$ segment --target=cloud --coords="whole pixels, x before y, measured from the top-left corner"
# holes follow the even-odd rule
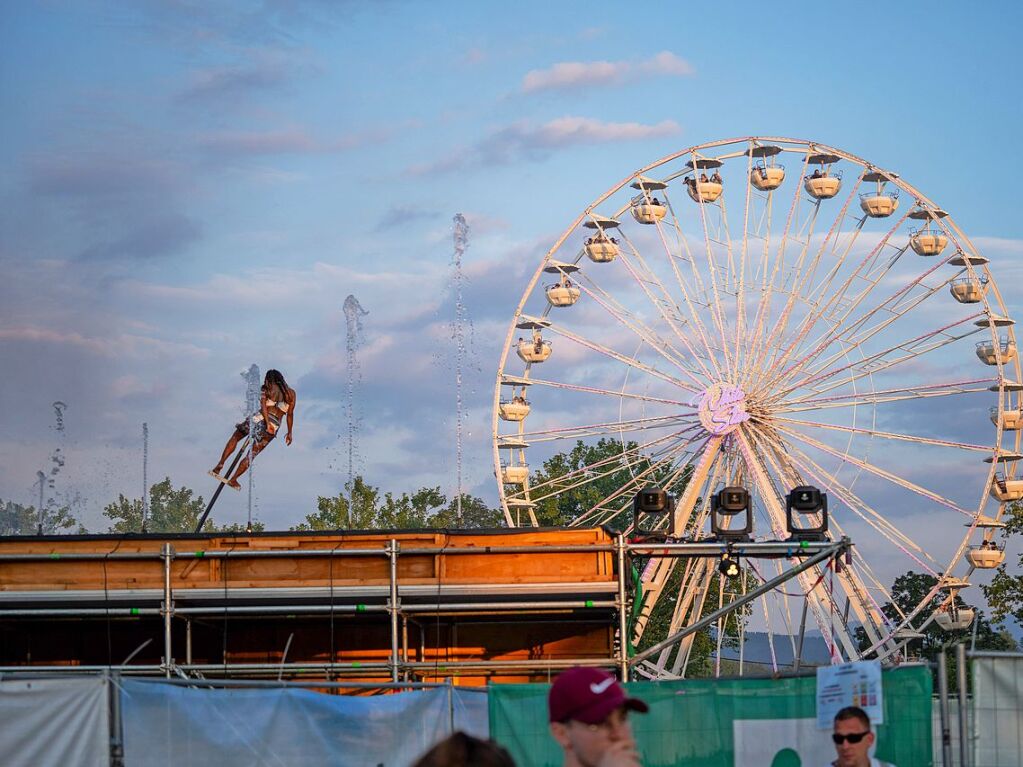
[[[198,222],[184,215],[172,213],[164,216],[158,216],[134,226],[125,234],[108,242],[92,245],[81,253],[78,257],[84,260],[126,258],[158,258],[178,253],[200,239],[202,228]]]
[[[374,228],[374,232],[380,233],[388,231],[394,228],[406,226],[418,222],[436,220],[441,214],[437,211],[410,204],[393,205],[382,215]]]
[[[347,151],[368,144],[379,143],[389,138],[392,133],[387,129],[374,129],[350,134],[327,140],[318,139],[299,128],[277,130],[221,132],[202,135],[196,141],[196,146],[208,156],[234,157],[297,154],[325,154]]]
[[[522,80],[521,92],[528,93],[552,90],[560,91],[605,86],[620,86],[644,77],[659,76],[683,77],[693,75],[694,69],[687,61],[668,51],[662,51],[649,59],[637,61],[560,62],[547,69],[530,70]]]
[[[406,171],[413,176],[433,175],[477,167],[500,166],[526,161],[541,161],[557,151],[575,146],[590,145],[623,141],[644,140],[679,134],[682,128],[674,120],[665,120],[655,124],[605,122],[592,118],[565,115],[538,126],[524,120],[496,130],[475,145],[457,150],[434,162],[412,166]]]

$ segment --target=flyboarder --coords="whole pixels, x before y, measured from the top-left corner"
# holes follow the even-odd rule
[[[228,476],[220,476],[223,467],[242,439],[251,436],[253,440],[251,455],[253,459],[274,439],[285,416],[287,424],[286,444],[291,446],[296,398],[296,392],[288,386],[282,374],[277,369],[270,369],[266,373],[261,389],[259,413],[236,424],[235,429],[226,444],[220,460],[209,473],[215,478],[236,490],[241,490],[239,479],[249,467],[249,456],[243,448],[240,454],[241,459],[232,477],[230,468],[227,472]]]

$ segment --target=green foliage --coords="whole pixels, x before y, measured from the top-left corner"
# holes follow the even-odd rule
[[[405,493],[397,496],[389,492],[381,494],[379,488],[368,485],[361,476],[355,478],[350,488],[352,499],[350,512],[347,492],[333,497],[318,497],[317,512],[306,516],[304,521],[291,529],[298,530],[364,530],[371,529],[480,528],[502,526],[504,519],[500,512],[490,508],[480,499],[466,494],[462,495],[462,524],[458,525],[456,499],[448,500],[438,487],[420,489],[411,494]]]
[[[608,511],[624,507],[630,510],[607,523],[611,528],[622,532],[631,522],[631,502],[636,491],[650,485],[660,485],[677,496],[688,477],[673,484],[669,482],[671,469],[659,467],[653,471],[651,459],[638,453],[638,443],[630,441],[624,444],[612,438],[601,438],[596,444],[588,445],[579,440],[569,452],[561,452],[544,461],[542,468],[533,473],[530,482],[542,498],[537,502],[536,515],[541,525],[566,525],[602,503]],[[634,477],[644,477],[637,482]]]
[[[489,508],[482,499],[463,493],[461,499],[461,523],[458,518],[457,498],[452,498],[447,505],[434,513],[429,520],[429,527],[434,528],[467,529],[478,529],[497,528],[505,526],[505,519],[503,514],[500,510]]]
[[[992,625],[981,610],[974,608],[957,594],[954,602],[958,609],[969,608],[977,610],[973,625],[964,630],[944,631],[933,620],[922,631],[924,637],[911,643],[910,649],[922,658],[932,662],[936,661],[942,647],[964,642],[978,650],[1012,651],[1017,649],[1017,643],[1003,627]],[[910,571],[896,578],[891,591],[893,601],[882,606],[882,612],[893,622],[901,622],[900,612],[907,615],[921,603],[937,582],[936,576]],[[920,625],[941,605],[945,598],[945,593],[939,590],[929,601],[913,624]],[[950,684],[954,689],[956,682],[955,653],[946,653]],[[865,649],[871,645],[865,631],[859,626],[856,633],[860,649]]]
[[[687,559],[679,559],[652,612],[636,650],[641,652],[667,638],[677,596],[681,587]],[[727,604],[746,591],[753,590],[760,582],[750,569],[742,566],[741,575],[733,579],[724,578],[715,572],[710,578],[709,591],[700,614],[701,618],[711,614],[723,604]],[[716,635],[717,625],[698,631],[693,641],[686,673],[688,678],[710,676],[714,674],[714,661],[712,656],[716,651]],[[751,611],[751,605],[747,605],[724,618],[722,647],[737,647],[740,626],[747,624]],[[637,560],[640,570],[646,560]]]
[[[0,535],[35,535],[39,528],[39,520],[36,508],[32,506],[25,506],[9,501],[0,500]],[[69,507],[65,506],[57,509],[44,511],[43,530],[46,534],[62,533],[77,528],[76,532],[86,532],[71,513]]]
[[[205,503],[202,496],[195,496],[194,491],[184,486],[175,489],[167,476],[164,480],[151,486],[150,493],[149,513],[146,526],[147,531],[156,533],[173,532],[193,532],[205,508]],[[129,499],[120,494],[117,501],[106,506],[103,514],[113,522],[108,531],[116,533],[138,533],[142,531],[143,499]],[[212,532],[215,528],[212,520],[207,520],[203,530]]]
[[[1021,549],[1015,566],[1016,574],[1011,574],[1008,570],[1008,558],[998,567],[990,584],[982,588],[992,610],[992,618],[1000,621],[1010,616],[1021,627],[1023,627],[1023,571],[1023,549]],[[1005,537],[1007,546],[1013,537],[1023,534],[1023,502],[1016,502],[1007,507]]]

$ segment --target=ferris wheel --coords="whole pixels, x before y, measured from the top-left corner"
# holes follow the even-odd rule
[[[1006,503],[1023,498],[1021,374],[1013,325],[989,265],[948,213],[897,174],[817,141],[748,136],[694,146],[653,162],[601,195],[576,218],[543,257],[523,293],[506,336],[494,394],[493,458],[504,515],[510,526],[535,525],[563,492],[586,498],[569,524],[628,526],[634,494],[651,484],[663,485],[678,498],[669,531],[691,539],[706,536],[712,496],[725,486],[747,487],[758,538],[785,537],[784,497],[795,486],[816,486],[830,498],[830,537],[852,537],[856,557],[838,573],[820,565],[760,601],[752,613],[769,634],[794,634],[800,600],[825,639],[834,663],[868,656],[895,661],[909,639],[932,620],[946,630],[968,627],[974,616],[954,600],[976,570],[996,567],[1005,557],[995,540]],[[671,632],[696,622],[724,589],[713,562],[687,561],[671,581],[677,559],[652,560],[642,575],[643,606],[630,637],[638,640],[658,599],[672,599]],[[890,579],[909,570],[932,574],[938,584],[915,609],[884,613]],[[543,463],[554,454],[597,439],[617,446],[555,470]],[[682,649],[658,671],[684,676],[688,655]],[[781,570],[782,563],[760,565],[754,576],[763,582]]]

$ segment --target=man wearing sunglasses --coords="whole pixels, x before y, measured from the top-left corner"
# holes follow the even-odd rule
[[[640,700],[628,697],[613,675],[599,669],[590,667],[576,667],[566,671],[554,681],[548,696],[550,729],[552,735],[562,749],[564,767],[642,767],[628,718],[629,711],[646,713],[649,707]]]
[[[871,729],[870,717],[860,708],[852,706],[841,709],[835,716],[832,738],[837,752],[837,759],[831,763],[831,767],[892,767],[894,766],[871,757],[868,752],[875,742],[875,736]]]

